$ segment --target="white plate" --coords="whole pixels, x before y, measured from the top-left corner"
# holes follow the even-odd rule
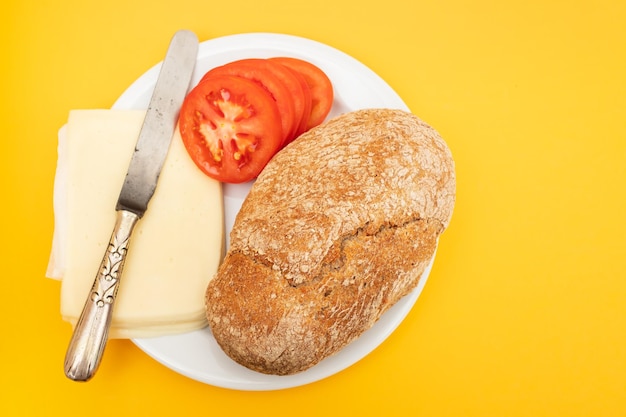
[[[418,287],[394,306],[369,330],[343,350],[306,371],[291,376],[275,376],[261,374],[247,369],[228,358],[218,346],[207,328],[186,334],[154,338],[132,340],[138,347],[162,364],[181,374],[198,381],[220,387],[243,390],[275,390],[303,385],[325,378],[343,370],[363,358],[383,342],[396,328],[406,316],[419,296],[430,272],[430,265],[423,276]],[[395,108],[408,110],[407,106],[389,85],[363,64],[342,52],[323,44],[307,39],[288,35],[264,33],[251,33],[228,36],[205,41],[200,44],[198,59],[191,85],[195,85],[206,71],[214,67],[237,59],[254,57],[291,56],[305,59],[322,68],[333,82],[335,97],[330,117],[361,108]],[[113,108],[124,109],[146,109],[160,69],[160,62],[134,82],[116,101]],[[228,236],[235,217],[251,185],[224,185],[225,225]]]

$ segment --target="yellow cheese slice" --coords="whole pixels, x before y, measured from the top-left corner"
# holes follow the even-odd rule
[[[221,185],[200,172],[189,158],[177,130],[173,140],[154,195],[144,216],[139,221],[133,233],[114,311],[110,338],[129,338],[157,336],[188,331],[205,326],[204,293],[207,284],[217,269],[224,251],[224,220]],[[61,294],[61,313],[63,318],[73,324],[77,321],[106,249],[115,221],[115,206],[145,113],[137,110],[73,110],[64,131],[65,143],[59,147],[59,164],[55,186],[55,235],[48,275],[62,275]]]

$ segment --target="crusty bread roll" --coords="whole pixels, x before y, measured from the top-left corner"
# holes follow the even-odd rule
[[[214,337],[227,355],[246,367],[267,374],[287,375],[303,371],[338,351],[371,327],[387,309],[416,287],[422,273],[434,254],[439,236],[449,224],[455,200],[455,170],[450,151],[437,132],[414,115],[400,110],[368,109],[343,114],[306,133],[275,156],[257,179],[236,218],[231,235],[231,245],[219,270],[206,289],[207,318]]]

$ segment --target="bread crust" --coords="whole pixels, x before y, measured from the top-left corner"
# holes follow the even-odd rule
[[[274,157],[257,179],[235,220],[226,257],[206,291],[207,318],[214,337],[227,355],[246,367],[267,374],[287,375],[305,370],[340,350],[372,326],[390,307],[416,287],[423,272],[434,254],[439,236],[449,224],[455,201],[455,167],[449,148],[434,129],[409,112],[389,109],[366,109],[343,114],[304,134]]]

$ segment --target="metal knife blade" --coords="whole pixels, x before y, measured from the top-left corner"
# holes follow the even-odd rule
[[[154,193],[160,172],[167,153],[176,124],[181,104],[186,94],[196,60],[198,47],[196,35],[189,31],[179,31],[174,36],[160,71],[155,89],[148,108],[118,201],[116,210],[124,209],[133,212],[141,217],[146,210],[149,201]]]
[[[76,381],[87,381],[94,375],[100,363],[107,341],[114,306],[132,232],[136,224],[146,211],[150,200],[154,193],[163,164],[166,158],[176,125],[180,108],[188,90],[197,58],[198,42],[196,35],[192,31],[182,30],[175,33],[171,41],[165,58],[162,64],[155,87],[116,206],[117,217],[109,244],[70,341],[64,363],[66,377]]]

